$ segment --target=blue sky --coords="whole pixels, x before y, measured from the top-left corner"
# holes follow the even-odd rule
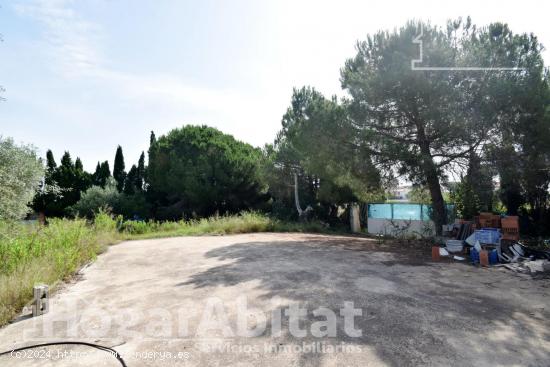
[[[0,135],[13,137],[16,141],[36,144],[42,155],[50,147],[58,160],[65,149],[82,159],[86,169],[93,170],[97,161],[113,160],[116,145],[123,145],[127,167],[138,160],[141,150],[147,150],[150,130],[158,135],[186,124],[204,124],[216,127],[256,146],[272,141],[280,126],[281,117],[289,103],[292,86],[313,85],[327,95],[340,94],[339,71],[347,58],[353,56],[355,42],[380,29],[393,29],[412,17],[443,25],[446,19],[471,15],[475,24],[486,24],[492,21],[507,21],[515,32],[534,32],[543,44],[550,45],[550,29],[547,22],[550,6],[548,2],[463,1],[444,4],[440,1],[260,1],[246,0],[190,1],[54,0],[50,1],[1,1],[0,30],[4,40],[0,45],[0,83],[6,90],[3,95],[7,99],[0,103]],[[544,57],[549,65],[550,56],[547,50]]]

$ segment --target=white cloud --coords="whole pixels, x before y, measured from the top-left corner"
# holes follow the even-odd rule
[[[121,98],[138,100],[149,104],[154,103],[179,107],[185,105],[198,109],[219,109],[226,112],[233,111],[246,103],[253,105],[259,103],[259,98],[243,95],[235,90],[225,89],[210,89],[191,85],[173,75],[153,74],[134,74],[106,67],[107,61],[101,50],[100,42],[102,30],[99,25],[85,20],[77,14],[72,7],[73,2],[66,0],[41,0],[28,4],[18,4],[14,7],[19,14],[36,20],[44,26],[44,41],[48,48],[48,53],[54,62],[51,66],[60,76],[71,79],[80,78],[101,85],[104,90],[112,91]]]
[[[100,66],[102,57],[98,47],[100,27],[79,17],[71,7],[72,1],[64,0],[40,0],[29,3],[19,3],[14,6],[16,12],[20,15],[29,17],[44,25],[44,40],[49,47],[50,57],[54,58],[57,62],[58,71],[67,76],[77,76]]]

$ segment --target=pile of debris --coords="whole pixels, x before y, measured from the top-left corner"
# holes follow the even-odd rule
[[[519,242],[519,220],[517,216],[502,217],[488,213],[482,213],[472,221],[466,221],[459,219],[453,224],[444,226],[443,230],[448,238],[444,241],[445,247],[434,247],[432,251],[433,260],[437,260],[442,256],[448,256],[455,260],[466,261],[465,255],[469,255],[470,261],[474,264],[479,264],[483,266],[500,266],[517,272],[531,274],[546,273],[550,274],[550,251],[533,249]]]
[[[550,251],[543,251],[530,248],[525,246],[518,242],[517,242],[507,247],[507,249],[503,249],[501,259],[503,264],[499,265],[516,272],[534,275],[540,273],[550,273]]]

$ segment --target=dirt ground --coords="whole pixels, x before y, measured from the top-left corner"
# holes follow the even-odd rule
[[[550,366],[550,281],[517,275],[503,269],[484,269],[461,263],[432,263],[428,251],[417,251],[379,243],[374,239],[300,234],[245,234],[247,235],[190,237],[125,242],[112,247],[95,262],[82,270],[76,280],[62,287],[50,300],[50,313],[36,318],[24,317],[0,330],[0,350],[36,343],[69,340],[86,341],[112,347],[120,353],[128,366],[416,366]],[[81,346],[57,346],[0,358],[1,366],[118,366],[116,359],[104,352]],[[320,336],[314,334],[320,320],[328,320],[313,312],[320,307],[333,311],[336,316],[336,335]],[[345,320],[339,313],[348,301],[363,313],[353,319],[360,334],[349,335]],[[307,309],[297,325],[306,335],[296,335],[296,326],[285,315],[292,304]],[[244,320],[244,330],[260,330],[254,335],[244,335],[239,329],[239,320]],[[244,299],[248,308],[240,308]]]

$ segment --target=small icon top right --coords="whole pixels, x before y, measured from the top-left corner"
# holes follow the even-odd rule
[[[423,60],[423,42],[422,38],[424,34],[423,31],[423,25],[424,24],[420,23],[420,34],[413,38],[412,42],[415,44],[419,44],[419,58],[411,60],[411,70],[416,71],[522,71],[526,68],[518,67],[490,67],[468,66],[418,66],[418,64],[422,64]]]

